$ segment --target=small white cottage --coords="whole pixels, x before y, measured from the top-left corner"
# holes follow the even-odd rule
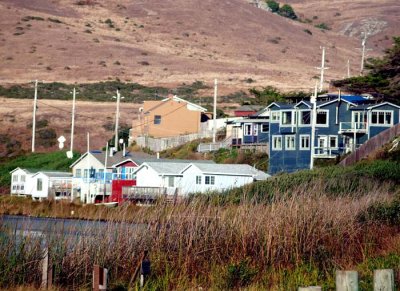
[[[71,184],[72,180],[72,173],[66,172],[60,172],[40,171],[33,175],[31,179],[33,187],[31,194],[33,200],[54,199],[58,200],[61,199],[70,199],[72,186]]]
[[[195,163],[191,163],[181,171],[182,177],[180,185],[181,189],[180,192],[185,195],[192,193],[204,193],[214,191],[220,191],[243,186],[258,180],[263,180],[268,179],[269,175],[246,164],[215,164]]]
[[[31,195],[32,190],[33,186],[31,182],[31,179],[35,172],[31,170],[20,168],[19,167],[10,172],[11,178],[11,186],[10,191],[11,195],[21,195],[25,196],[27,195]]]

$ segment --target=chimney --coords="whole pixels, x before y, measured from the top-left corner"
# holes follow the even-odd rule
[[[123,144],[123,157],[127,156],[126,155],[126,147],[124,142]]]
[[[110,147],[109,153],[109,157],[113,157],[115,148],[113,146],[111,149]]]
[[[173,99],[174,95],[170,93],[169,95],[168,93],[168,98],[171,99]]]
[[[159,158],[160,160],[160,153],[158,151],[156,155],[158,160]]]

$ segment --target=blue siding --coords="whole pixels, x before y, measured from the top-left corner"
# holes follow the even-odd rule
[[[389,126],[371,125],[370,114],[367,114],[369,126],[365,132],[359,131],[355,134],[352,132],[340,131],[341,122],[344,129],[346,125],[354,126],[352,118],[352,113],[356,110],[350,110],[354,105],[344,101],[335,101],[317,105],[318,111],[326,111],[328,115],[328,125],[324,126],[316,125],[315,140],[314,145],[317,149],[319,145],[319,138],[326,139],[325,148],[316,150],[316,153],[328,154],[332,157],[342,154],[351,147],[355,136],[357,145],[362,144],[370,138],[391,127]],[[301,135],[309,135],[311,140],[311,126],[301,126],[297,123],[293,126],[283,126],[275,122],[270,122],[269,149],[269,173],[274,174],[281,172],[293,172],[302,169],[306,169],[310,167],[311,155],[311,150],[300,150]],[[399,123],[400,117],[400,112],[398,107],[390,104],[384,104],[381,106],[367,108],[374,105],[354,107],[358,112],[363,111],[367,113],[370,110],[382,110],[391,111],[393,116],[393,124]],[[295,136],[295,150],[287,149],[285,143],[285,138],[289,135]],[[290,111],[290,105],[280,106],[273,104],[268,108],[273,112]],[[281,136],[282,149],[273,149],[273,142],[274,136]],[[310,109],[304,102],[300,102],[295,106],[293,111]],[[333,146],[336,137],[337,141],[337,147],[331,147],[331,138]]]

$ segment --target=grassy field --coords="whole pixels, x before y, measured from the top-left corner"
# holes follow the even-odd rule
[[[87,230],[90,235],[74,237],[61,237],[54,234],[47,237],[52,258],[56,265],[55,281],[57,286],[64,290],[90,288],[92,265],[96,263],[109,268],[111,288],[122,290],[134,287],[136,283],[130,280],[140,253],[145,249],[149,250],[152,264],[152,273],[146,285],[146,290],[184,290],[201,288],[215,290],[243,289],[256,290],[295,290],[302,285],[321,285],[326,290],[334,290],[334,275],[336,269],[354,269],[360,271],[360,290],[372,290],[372,275],[375,268],[393,268],[397,270],[400,264],[400,219],[399,164],[391,161],[372,161],[347,168],[333,167],[278,176],[270,180],[232,191],[223,195],[195,196],[175,206],[162,203],[149,207],[124,206],[115,209],[50,202],[39,203],[13,198],[1,198],[2,213],[66,217],[74,210],[74,217],[96,219],[107,219],[109,224],[107,233]],[[33,236],[21,237],[2,230],[10,236],[0,236],[0,271],[0,288],[12,289],[16,286],[38,286],[40,279],[38,272],[40,265],[40,240]],[[126,230],[118,221],[127,221],[145,226]]]

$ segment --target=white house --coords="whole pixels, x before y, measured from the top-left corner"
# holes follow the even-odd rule
[[[32,186],[31,179],[34,174],[35,174],[32,170],[24,169],[17,167],[19,168],[17,168],[10,172],[11,176],[11,187],[10,191],[11,195],[30,195],[33,189],[33,184]]]
[[[71,199],[71,195],[72,185],[71,186],[72,178],[72,174],[68,172],[62,172],[40,171],[32,176],[31,181],[33,188],[31,193],[32,199],[37,200],[47,199],[52,198],[57,200],[60,199]]]
[[[184,195],[191,193],[204,193],[214,191],[221,191],[237,187],[240,187],[258,180],[263,180],[268,179],[269,175],[246,164],[215,164],[191,163],[179,173],[182,174],[182,178],[180,182],[180,193]]]
[[[105,151],[95,150],[84,153],[77,161],[75,161],[71,166],[73,175],[74,195],[76,197],[80,197],[81,201],[88,203],[94,203],[95,197],[98,195],[103,195],[105,186],[107,195],[111,194],[111,181],[112,179],[132,177],[133,169],[138,167],[144,160],[146,158],[153,157],[144,153],[136,153],[134,154],[119,152],[112,154],[108,153],[107,157]]]
[[[132,195],[136,195],[136,193],[160,194],[175,195],[187,195],[190,193],[215,191],[219,191],[245,185],[257,180],[262,180],[266,179],[270,176],[248,165],[228,164],[218,164],[208,161],[202,161],[182,162],[161,160],[161,161],[146,162],[139,166],[135,172],[136,176],[136,186],[129,189]]]

